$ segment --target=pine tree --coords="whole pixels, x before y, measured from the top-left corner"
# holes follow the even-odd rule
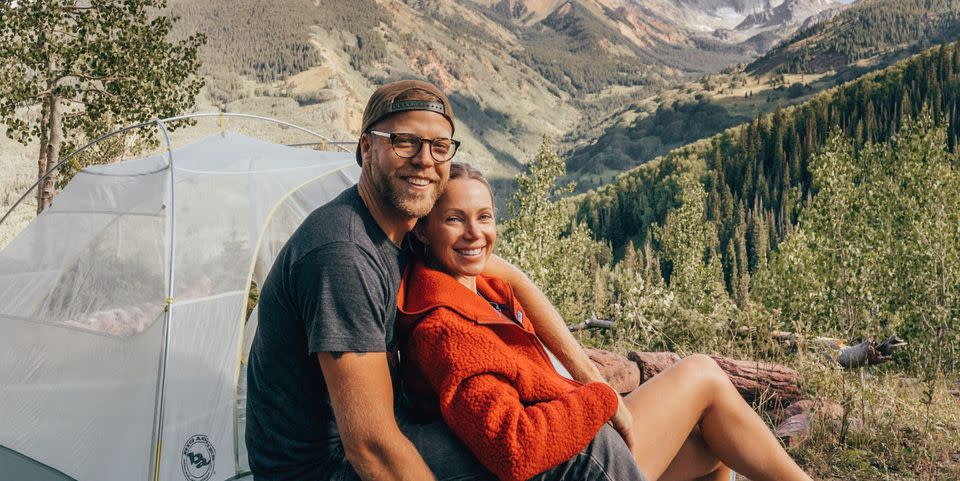
[[[734,231],[735,257],[739,276],[738,283],[734,292],[737,304],[744,307],[749,301],[749,291],[750,281],[749,260],[747,246],[747,227],[743,203],[738,204],[737,226]]]
[[[632,239],[630,239],[625,247],[624,256],[620,263],[624,270],[632,273],[634,272],[638,272],[638,264],[637,253]]]
[[[544,138],[538,153],[530,163],[528,171],[515,177],[519,189],[514,195],[509,210],[511,218],[503,223],[498,252],[531,277],[542,289],[566,319],[577,319],[588,315],[594,293],[592,287],[599,258],[609,258],[606,246],[593,240],[585,226],[577,221],[572,224],[566,206],[557,199],[572,190],[572,185],[559,186],[558,182],[566,173],[564,161],[555,152],[549,139]]]
[[[654,249],[652,239],[652,233],[648,230],[645,237],[643,253],[644,263],[644,280],[647,286],[662,286],[664,282],[660,265],[660,261]]]
[[[676,294],[682,305],[706,312],[727,296],[723,287],[722,271],[716,251],[717,247],[711,245],[716,237],[714,224],[706,222],[706,194],[700,184],[688,175],[678,180],[681,191],[681,203],[679,207],[671,211],[663,227],[655,229],[663,254],[670,265],[669,287]]]
[[[770,241],[767,223],[762,200],[755,198],[754,208],[749,212],[748,216],[749,220],[747,225],[748,255],[748,260],[749,272],[754,272],[759,268],[766,265],[766,256],[770,249]]]

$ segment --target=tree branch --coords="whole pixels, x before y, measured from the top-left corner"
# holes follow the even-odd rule
[[[579,323],[566,326],[571,332],[578,331],[590,328],[598,328],[605,329],[613,327],[615,321],[599,319],[594,315],[588,319]]]
[[[98,86],[91,85],[87,89],[83,89],[87,91],[92,91],[98,93],[111,99],[116,99],[117,97],[116,95],[106,91],[101,88],[97,87]]]

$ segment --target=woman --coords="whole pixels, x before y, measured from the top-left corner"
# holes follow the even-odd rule
[[[580,384],[558,375],[507,282],[481,275],[496,241],[495,207],[491,187],[479,172],[465,164],[452,164],[449,183],[430,214],[419,222],[413,231],[423,250],[423,258],[414,261],[405,272],[398,297],[402,342],[401,351],[404,379],[415,405],[427,414],[438,412],[484,465],[502,480],[524,480],[557,465],[582,450],[618,409],[619,395],[604,383]],[[633,416],[632,451],[639,468],[650,480],[727,479],[730,466],[754,480],[811,480],[787,455],[765,425],[741,397],[713,360],[705,356],[690,356],[649,381],[623,399]]]

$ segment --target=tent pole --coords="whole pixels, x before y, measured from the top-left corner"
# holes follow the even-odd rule
[[[48,169],[46,173],[42,176],[30,187],[22,195],[8,210],[0,219],[0,226],[35,188],[54,172],[74,157],[88,148],[104,140],[128,131],[156,123],[156,121],[148,122],[129,126],[102,136],[74,151],[60,161],[54,166]]]
[[[106,139],[134,129],[141,128],[150,125],[161,125],[167,122],[214,116],[244,118],[268,121],[304,132],[319,138],[325,143],[335,146],[342,151],[351,152],[343,146],[344,142],[335,142],[316,132],[294,124],[276,119],[258,115],[237,113],[222,112],[220,113],[196,113],[153,120],[129,126],[104,135],[74,151],[51,168],[29,188],[22,195],[8,210],[0,219],[0,226],[12,213],[30,194],[34,189],[50,175],[75,156],[90,147]],[[171,145],[167,131],[161,127],[166,138],[166,142],[169,150]]]
[[[158,120],[154,122],[162,133],[166,143],[169,175],[169,199],[167,203],[167,217],[169,224],[167,244],[168,242],[168,272],[167,295],[165,302],[164,333],[159,371],[159,380],[155,412],[153,468],[153,481],[159,481],[161,456],[163,445],[163,430],[165,399],[165,381],[168,358],[168,352],[173,306],[174,277],[176,228],[175,215],[175,183],[172,150],[169,134],[162,121]]]
[[[227,117],[252,119],[266,121],[295,129],[314,136],[324,141],[324,143],[334,145],[340,150],[346,152],[352,152],[348,149],[343,147],[342,142],[336,142],[314,131],[295,124],[268,117],[251,114],[222,112],[216,113],[196,113],[162,119],[157,122],[170,122],[187,119],[209,117],[215,117],[222,118]],[[348,143],[353,145],[353,142]]]

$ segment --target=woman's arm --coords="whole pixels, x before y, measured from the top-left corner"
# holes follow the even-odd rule
[[[573,337],[561,315],[538,287],[520,270],[494,253],[490,258],[484,271],[485,275],[502,279],[511,285],[518,299],[525,309],[538,336],[546,346],[568,370],[575,380],[583,383],[596,382],[606,382],[599,370],[587,356],[578,341]],[[620,398],[618,411],[611,422],[631,449],[634,443],[632,414]]]
[[[538,336],[547,347],[561,362],[578,382],[606,382],[596,366],[589,360],[578,342],[569,331],[564,320],[560,314],[539,288],[521,271],[511,264],[496,255],[491,255],[483,274],[502,279],[511,285],[520,303],[525,309]]]
[[[551,400],[531,404],[523,403],[514,384],[518,376],[516,366],[509,358],[513,354],[506,346],[478,333],[472,326],[454,326],[458,320],[436,318],[421,323],[411,334],[408,353],[439,397],[441,413],[448,424],[484,465],[502,480],[524,480],[561,463],[575,455],[592,440],[601,427],[614,413],[619,396],[608,386],[602,383],[588,383]]]

